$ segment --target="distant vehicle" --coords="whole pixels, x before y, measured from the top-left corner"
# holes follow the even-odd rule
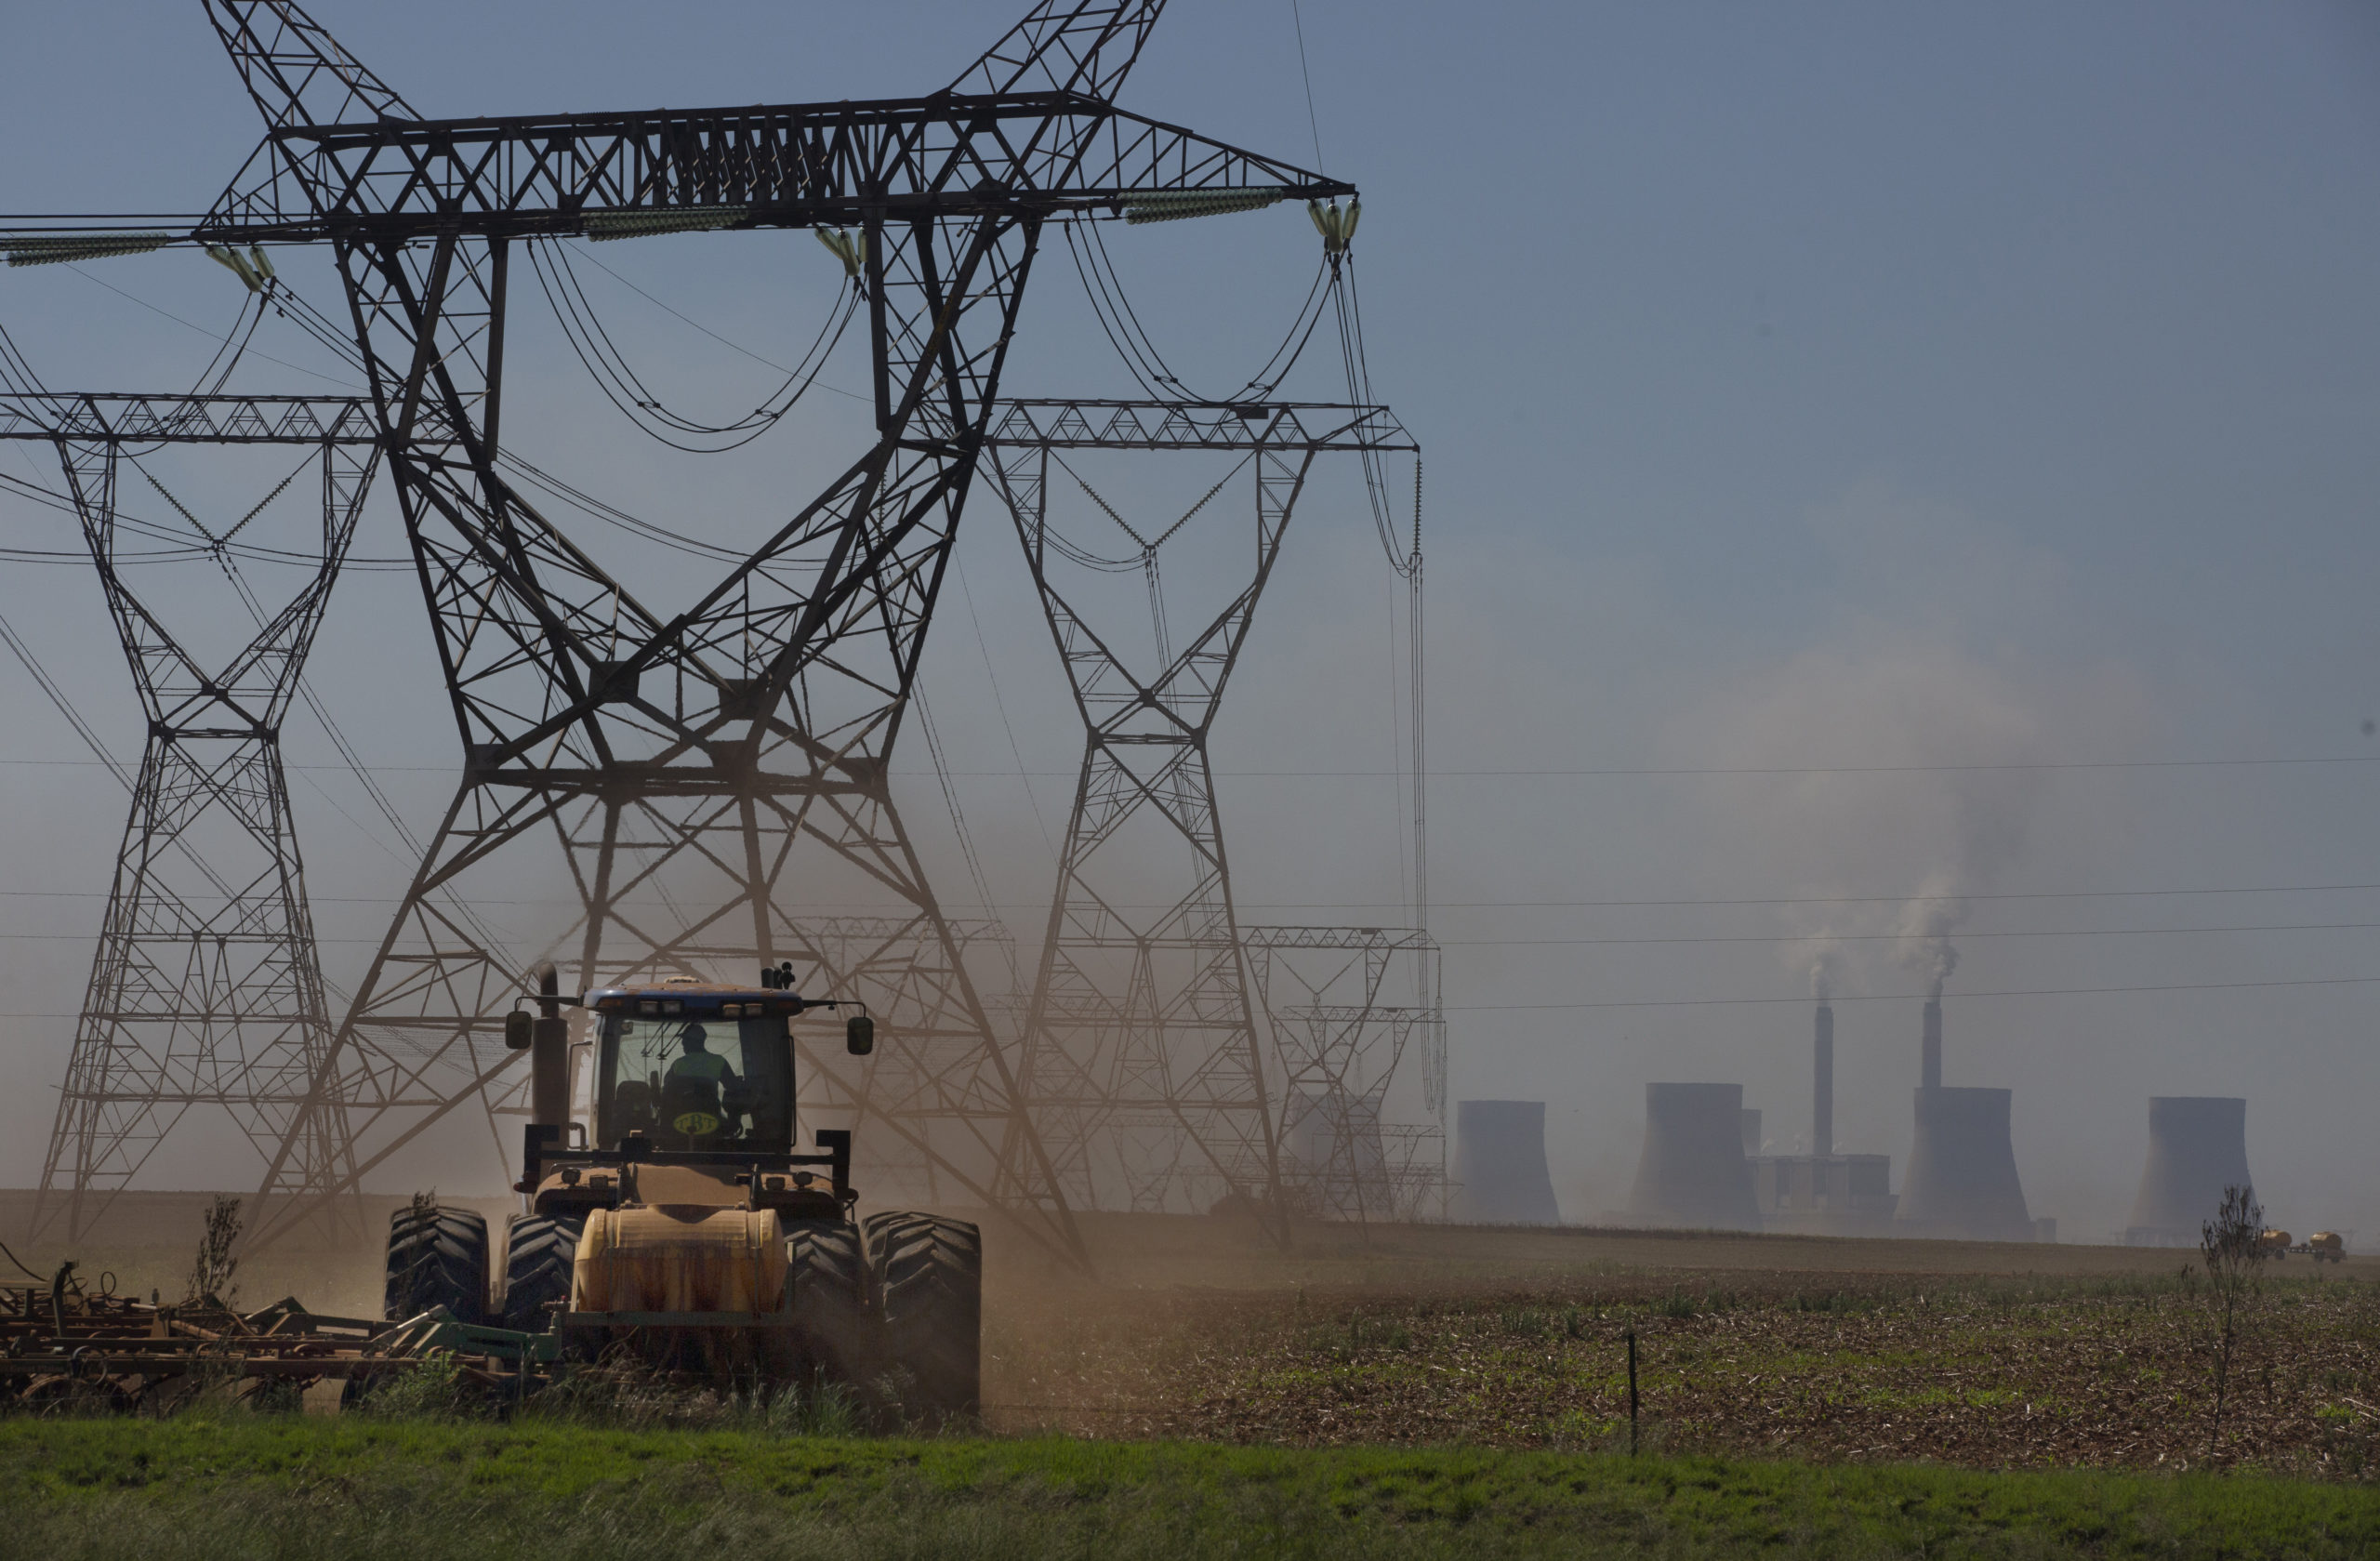
[[[2326,1261],[2339,1263],[2344,1261],[2344,1239],[2338,1233],[2327,1231],[2315,1232],[2307,1242],[2294,1243],[2291,1232],[2268,1228],[2260,1233],[2259,1245],[2265,1255],[2276,1261],[2282,1261],[2290,1254],[2305,1255],[2319,1263]]]

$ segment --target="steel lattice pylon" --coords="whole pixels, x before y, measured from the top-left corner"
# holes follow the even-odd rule
[[[1080,1248],[968,969],[891,799],[887,771],[1035,251],[1045,222],[1100,215],[1181,216],[1352,192],[1352,187],[1116,110],[1111,100],[1153,26],[1162,0],[1045,1],[945,91],[912,100],[427,122],[288,0],[207,0],[207,10],[268,125],[268,141],[194,236],[225,245],[326,241],[335,250],[461,730],[466,769],[460,787],[333,1045],[340,1091],[356,1103],[360,1176],[452,1113],[513,1083],[498,1035],[529,961],[464,911],[483,887],[530,885],[576,901],[576,921],[553,946],[582,986],[680,973],[747,979],[754,966],[790,959],[802,985],[867,1000],[884,1038],[866,1065],[804,1044],[808,1113],[892,1133],[951,1198],[1008,1208],[1057,1250]],[[787,227],[847,229],[868,322],[876,440],[772,538],[683,614],[656,610],[563,535],[499,470],[507,274],[518,245],[575,235]],[[787,902],[833,899],[849,885],[894,904],[902,929],[853,965]]]
[[[332,1036],[281,754],[280,731],[370,484],[378,431],[366,403],[349,398],[56,395],[0,396],[0,438],[53,442],[147,718],[148,735],[33,1217],[36,1235],[63,1212],[70,1238],[79,1238],[194,1106],[225,1112],[266,1162],[257,1203],[284,1210],[337,1186],[354,1163],[347,1118],[337,1096],[318,1097]],[[317,566],[304,587],[220,668],[200,663],[117,569],[117,485],[123,448],[191,443],[319,445],[323,521]]]
[[[1288,1210],[1263,1036],[1234,904],[1207,746],[1217,708],[1311,464],[1324,451],[1412,450],[1412,443],[1385,408],[1309,404],[1062,401],[1014,403],[1004,408],[989,442],[1002,496],[1014,521],[1086,730],[1086,747],[1024,1037],[1023,1072],[1042,1142],[1068,1197],[1093,1202],[1118,1186],[1132,1209],[1201,1210],[1232,1194],[1255,1198],[1273,1214]],[[1132,672],[1115,639],[1095,629],[1051,577],[1048,490],[1053,451],[1242,451],[1254,469],[1254,564],[1246,585],[1177,652],[1159,634],[1157,669]],[[1189,851],[1189,869],[1159,905],[1134,904],[1151,880],[1145,854],[1120,838],[1129,825],[1154,820]],[[1153,566],[1159,539],[1143,544],[1155,612],[1163,618]]]
[[[1445,1023],[1437,999],[1440,950],[1428,933],[1411,929],[1252,925],[1242,933],[1258,999],[1267,1017],[1282,1078],[1280,1120],[1284,1180],[1293,1208],[1318,1217],[1356,1223],[1443,1218],[1445,1195]],[[1397,1105],[1418,1106],[1425,1120],[1394,1120]],[[1398,1003],[1390,983],[1408,979],[1412,1001]]]

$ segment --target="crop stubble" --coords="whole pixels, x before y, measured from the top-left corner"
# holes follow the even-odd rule
[[[1739,1256],[1726,1267],[1688,1266],[1702,1251],[1673,1243],[1668,1264],[1596,1259],[1507,1263],[1433,1261],[1425,1251],[1273,1258],[1237,1254],[1216,1265],[1219,1288],[1187,1283],[1179,1264],[1110,1262],[1102,1286],[1012,1283],[997,1289],[987,1323],[987,1415],[995,1428],[1301,1446],[1448,1443],[1604,1449],[1626,1445],[1624,1332],[1638,1333],[1645,1437],[1647,1448],[1865,1462],[1930,1460],[1968,1466],[2201,1467],[2209,1461],[2210,1336],[2202,1285],[2184,1272],[2184,1253],[2111,1255],[2099,1274],[2068,1249],[2051,1274],[1927,1272],[1912,1265],[1933,1243],[1876,1243],[1877,1273],[1852,1269],[1838,1250],[1810,1251],[1831,1266],[1804,1269],[1739,1265],[1742,1251],[1790,1261],[1795,1250],[1716,1237]],[[2268,1278],[2213,1462],[2331,1478],[2380,1478],[2380,1286],[2357,1276]]]

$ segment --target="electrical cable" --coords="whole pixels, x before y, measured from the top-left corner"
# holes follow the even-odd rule
[[[954,556],[953,570],[957,574],[992,693],[995,708],[1016,766],[1015,773],[1024,788],[1030,811],[1053,864],[1058,860],[1058,850],[1048,830],[1031,787],[1031,774],[1025,765],[1013,726],[1007,713],[979,615],[964,570]]]
[[[919,721],[971,880],[985,915],[997,919],[996,903],[968,828],[955,788],[951,785],[940,740],[927,706],[921,682],[913,681],[910,696],[919,715]],[[1012,938],[1003,936],[998,939],[1008,969],[1012,989],[1022,990],[1023,982]]]
[[[847,280],[808,352],[753,412],[732,423],[708,425],[672,411],[643,383],[605,328],[576,275],[568,250],[556,245],[549,256],[543,245],[532,244],[529,253],[541,288],[575,352],[608,400],[645,434],[670,447],[694,454],[719,454],[743,446],[775,426],[809,390],[855,313],[861,291],[855,280]],[[719,443],[691,444],[676,435],[726,441]]]
[[[2267,934],[2316,932],[2380,930],[2380,921],[2303,923],[2025,931],[1960,932],[1960,940],[2058,939],[2089,937],[2226,934]],[[1454,939],[1435,942],[1439,948],[1577,947],[1712,944],[1774,945],[1801,943],[1808,940],[1794,934],[1764,935],[1554,939],[1519,938]],[[0,939],[18,941],[81,941],[82,933],[0,933]],[[1909,942],[1907,933],[1833,935],[1833,942]],[[335,938],[319,941],[340,943],[378,943],[378,938]],[[983,899],[987,913],[997,914],[998,901]],[[979,895],[987,893],[985,884],[977,882]],[[94,893],[82,897],[105,898]]]
[[[796,372],[706,326],[681,312],[602,262],[589,250],[580,257],[615,281],[685,324],[733,351],[779,373],[791,375]],[[822,382],[816,387],[850,400],[872,404],[872,398]]]
[[[1119,320],[1111,320],[1104,279],[1095,276],[1075,234],[1076,223],[1066,222],[1061,225],[1087,296],[1108,340],[1144,392],[1152,399],[1166,400],[1189,394],[1160,363],[1144,356],[1138,344],[1130,343]],[[1160,386],[1171,386],[1171,395]]]
[[[78,265],[69,264],[68,269],[86,279],[139,306],[218,342],[228,339],[89,273]],[[259,352],[256,356],[267,362],[334,384],[343,383],[330,376]],[[348,351],[353,352],[351,342]]]
[[[1991,998],[2133,994],[2352,986],[2380,983],[2380,976],[2367,976],[2122,986],[2074,988],[1964,990],[1950,994],[1959,1000]],[[1805,1005],[1813,1000],[1806,993],[1789,997],[1733,997],[1629,1000],[1616,999],[1559,1003],[1447,1004],[1446,1012],[1540,1012],[1628,1008],[1633,1009],[1697,1006]],[[1916,1002],[1934,995],[1930,991],[1901,994],[1831,994],[1830,1002]]]
[[[1105,336],[1144,393],[1156,400],[1185,400],[1210,405],[1267,398],[1293,367],[1320,323],[1336,272],[1327,260],[1317,268],[1316,278],[1279,344],[1235,394],[1221,400],[1197,394],[1174,374],[1138,319],[1097,223],[1068,221],[1063,226],[1078,275]],[[1082,226],[1085,236],[1078,241],[1075,230]]]
[[[1324,160],[1319,139],[1318,120],[1316,110],[1299,0],[1290,0],[1300,63],[1316,156],[1316,165],[1318,170]]]
[[[497,464],[542,491],[604,523],[679,550],[734,563],[743,563],[748,555],[660,526],[585,493],[508,450],[497,455]]]
[[[1043,521],[1039,530],[1065,558],[1092,569],[1112,574],[1144,567],[1158,549],[1207,506],[1225,485],[1255,458],[1253,450],[1244,456],[1185,512],[1153,541],[1145,538],[1053,448],[1049,455],[1083,492],[1142,549],[1141,553],[1126,559],[1107,559],[1070,541]]]

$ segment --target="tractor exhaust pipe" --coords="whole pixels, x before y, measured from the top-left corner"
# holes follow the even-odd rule
[[[549,961],[538,966],[538,1013],[534,1022],[531,1044],[532,1085],[532,1123],[557,1129],[557,1138],[566,1138],[569,1119],[569,1025],[562,1012],[556,967]]]

